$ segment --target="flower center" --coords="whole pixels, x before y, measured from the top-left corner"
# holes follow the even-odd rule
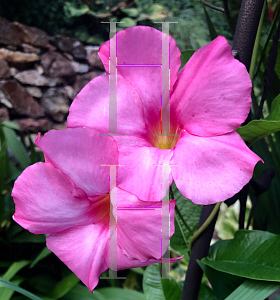
[[[98,222],[105,218],[110,218],[110,209],[111,205],[110,198],[110,194],[102,194],[104,195],[97,196],[92,199],[93,203],[93,212],[95,216],[96,222]]]
[[[182,130],[178,127],[172,126],[170,124],[170,133],[164,134],[162,132],[161,128],[159,127],[152,131],[155,132],[152,136],[151,139],[151,143],[153,146],[154,147],[161,149],[172,149],[177,143],[180,137],[181,131]]]

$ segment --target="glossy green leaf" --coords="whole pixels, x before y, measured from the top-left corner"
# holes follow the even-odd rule
[[[21,142],[22,141],[19,141],[16,135],[14,130],[10,128],[3,126],[3,131],[5,135],[7,141],[7,145],[11,151],[15,158],[20,164],[23,169],[24,169],[30,165],[30,160],[28,155],[27,154],[26,150]]]
[[[79,279],[75,274],[71,273],[71,274],[64,278],[48,293],[47,297],[51,298],[52,299],[59,299],[69,292],[69,291],[77,285],[80,280]]]
[[[143,280],[143,289],[146,299],[147,300],[155,300],[153,299],[162,300],[176,300],[181,298],[182,290],[181,286],[173,279],[165,279],[161,277],[161,264],[154,264],[147,267],[144,273]]]
[[[212,287],[214,295],[215,295],[218,300],[223,300],[229,295],[245,281],[245,279],[237,276],[218,271],[204,264],[200,261],[196,261],[200,266],[206,275]],[[205,300],[202,297],[201,300]]]
[[[217,299],[210,287],[204,283],[202,283],[200,289],[198,300],[217,300]]]
[[[267,232],[255,230],[251,231],[247,230],[240,230],[235,233],[234,239],[230,240],[220,241],[211,246],[208,257],[201,259],[203,263],[219,271],[234,275],[256,280],[275,281],[280,281],[280,257],[279,253],[280,245],[280,235],[277,235]]]
[[[9,288],[5,288],[0,288],[0,297],[1,297],[0,299],[10,300],[12,297],[15,291]],[[17,286],[25,280],[21,278],[21,279],[12,280],[11,282],[17,285]],[[3,289],[2,294],[1,291],[2,289]]]
[[[280,119],[279,121],[269,120],[253,120],[246,125],[240,127],[236,129],[237,133],[241,136],[244,141],[247,141],[251,143],[251,144],[262,138],[267,136],[280,130]]]
[[[9,288],[29,298],[29,299],[36,300],[43,300],[43,299],[33,294],[22,288],[11,282],[0,277],[0,288]]]
[[[21,130],[19,125],[16,123],[9,121],[4,121],[2,122],[3,126],[8,127],[8,128],[20,131]]]
[[[40,261],[52,253],[51,250],[50,250],[46,247],[43,248],[43,249],[32,262],[30,265],[30,268],[32,268]]]
[[[247,141],[251,143],[251,144],[262,138],[267,136],[280,130],[280,93],[272,102],[270,115],[265,119],[259,120],[254,120],[248,123],[247,125],[237,128],[236,131],[240,134],[244,141]]]
[[[276,290],[280,287],[280,283],[274,282],[259,281],[255,280],[248,279],[236,289],[233,293],[228,296],[225,300],[237,300],[235,299],[242,300],[264,300]]]
[[[202,207],[201,205],[196,205],[190,200],[184,197],[179,191],[173,182],[172,188],[174,195],[175,200],[176,198],[176,210],[175,227],[175,232],[171,239],[170,243],[172,248],[176,250],[181,252],[181,254],[185,254],[188,249],[190,239],[192,235],[197,229],[199,219]]]

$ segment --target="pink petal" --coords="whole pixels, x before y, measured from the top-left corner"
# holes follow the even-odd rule
[[[15,183],[12,193],[15,204],[15,213],[13,217],[16,222],[29,231],[36,234],[46,234],[58,232],[74,226],[89,224],[93,222],[93,216],[91,208],[91,203],[82,191],[74,188],[73,184],[69,178],[59,170],[48,163],[37,163],[24,170]]]
[[[166,251],[169,244],[169,241],[174,232],[174,224],[175,200],[164,202],[167,206],[163,209],[163,201],[157,202],[139,201],[137,197],[117,187],[116,215],[117,223],[117,242],[123,252],[128,258],[140,260],[142,262],[146,261],[151,258],[160,259]],[[165,221],[165,225],[161,223]],[[163,212],[165,215],[163,218]]]
[[[110,96],[109,75],[102,75],[95,78],[87,84],[77,96],[70,107],[70,112],[67,121],[67,127],[79,127],[84,126],[96,129],[98,132],[109,134],[109,104]],[[137,93],[130,83],[121,77],[117,77],[116,97],[117,103],[117,130],[118,134],[134,135],[141,136],[146,135],[146,129],[143,114],[142,103]],[[111,125],[112,123],[114,126],[114,120],[110,114]]]
[[[99,55],[105,67],[107,74],[109,70],[110,45],[112,48],[116,44],[117,68],[117,72],[131,83],[138,93],[143,103],[145,118],[149,128],[153,126],[155,120],[160,123],[161,119],[162,70],[161,66],[162,62],[162,32],[151,27],[143,26],[137,26],[128,28],[122,31],[117,32],[113,39],[103,44],[100,48]],[[177,78],[177,73],[181,64],[180,57],[180,52],[173,38],[169,37],[169,43],[170,55],[169,59],[170,75],[170,85],[171,91]],[[139,66],[143,64],[147,66]]]
[[[212,42],[195,52],[193,56],[179,73],[178,80],[171,99],[171,107],[176,110],[175,114],[185,129],[192,134],[200,136],[211,136],[223,134],[233,131],[244,122],[249,112],[251,104],[251,83],[249,75],[244,65],[234,58],[231,53],[231,48],[224,37],[219,36]]]
[[[159,201],[165,197],[169,187],[172,183],[173,179],[170,171],[169,176],[169,184],[164,184],[165,178],[168,174],[163,174],[167,167],[162,165],[169,165],[173,150],[171,149],[160,149],[152,147],[139,147],[119,146],[119,160],[120,166],[118,169],[118,186],[123,189],[137,196],[140,200],[149,201]]]
[[[234,195],[241,190],[244,185],[248,183],[252,176],[254,168],[257,162],[261,160],[257,155],[248,148],[240,136],[235,132],[220,136],[214,137],[199,137],[190,134],[184,131],[175,149],[171,167],[173,177],[177,187],[185,197],[190,199],[196,204],[201,204],[206,205],[226,200]]]
[[[56,167],[69,176],[78,187],[85,191],[88,196],[93,196],[109,193],[109,166],[103,166],[106,165],[118,165],[118,153],[117,146],[112,137],[102,135],[98,132],[89,128],[69,128],[65,130],[52,130],[46,133],[43,138],[36,139],[36,145],[41,148],[44,153],[52,163]]]
[[[91,291],[97,286],[100,274],[107,270],[108,266],[106,262],[105,251],[109,236],[108,224],[104,223],[98,223],[86,226],[81,226],[69,229],[65,231],[55,234],[53,234],[47,237],[47,246],[61,261],[67,265],[69,269],[77,275],[80,279],[89,289]]]
[[[158,259],[152,258],[142,262],[136,259],[131,259],[126,256],[123,252],[121,248],[117,245],[117,253],[115,253],[115,256],[111,259],[117,260],[117,267],[114,271],[127,269],[132,268],[136,268],[151,265],[149,264],[162,263],[173,263],[185,256],[183,256],[174,258],[166,259],[168,258]],[[109,265],[109,257],[107,254],[106,259],[106,264]],[[108,253],[109,249],[109,242],[106,249],[106,253]]]

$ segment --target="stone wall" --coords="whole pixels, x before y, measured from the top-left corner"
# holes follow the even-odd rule
[[[16,22],[12,23],[0,17],[0,117],[1,121],[10,120],[18,123],[23,131],[35,132],[39,131],[44,132],[54,128],[59,129],[66,128],[66,120],[68,113],[70,104],[76,95],[90,80],[104,72],[103,66],[97,54],[99,46],[84,46],[76,39],[69,37],[57,36],[51,37],[44,32],[36,28],[23,25]]]

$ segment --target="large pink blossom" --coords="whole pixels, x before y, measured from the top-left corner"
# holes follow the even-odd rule
[[[232,57],[230,46],[224,37],[219,37],[197,51],[183,68],[178,72],[181,63],[179,50],[174,40],[169,36],[170,58],[169,64],[170,70],[170,132],[173,136],[164,137],[156,135],[161,133],[161,116],[162,70],[160,66],[162,57],[162,33],[150,27],[138,26],[119,31],[111,41],[111,45],[116,44],[117,55],[117,117],[118,133],[126,136],[114,136],[120,153],[120,164],[124,165],[119,172],[119,186],[143,200],[148,199],[154,201],[162,200],[163,190],[167,193],[168,187],[162,184],[162,165],[170,165],[169,186],[174,181],[183,195],[198,204],[209,204],[225,200],[241,190],[241,189],[252,177],[254,166],[261,159],[251,151],[235,131],[245,120],[249,112],[251,103],[251,81],[244,65]],[[99,53],[107,73],[94,79],[78,94],[70,108],[70,114],[68,118],[68,127],[77,127],[84,126],[96,129],[104,133],[109,133],[109,74],[110,40],[101,46]]]
[[[117,260],[117,270],[148,265],[159,261],[166,250],[162,248],[162,242],[166,244],[166,248],[169,241],[169,232],[162,232],[162,202],[141,201],[134,195],[116,186],[110,189],[109,174],[109,166],[103,165],[118,165],[118,152],[116,143],[111,136],[103,136],[92,128],[75,128],[58,131],[52,130],[45,134],[43,138],[38,137],[36,143],[44,152],[46,163],[37,163],[27,168],[16,181],[12,193],[15,203],[15,213],[13,217],[16,222],[26,229],[35,234],[50,234],[47,238],[47,247],[52,251],[75,273],[90,290],[94,289],[98,283],[98,278],[101,273],[108,269],[111,260]],[[110,242],[109,236],[116,233],[109,230],[110,222],[110,206],[117,223],[117,243],[116,248],[109,252]],[[175,199],[169,202],[170,230],[170,235],[174,234],[174,215]],[[110,192],[117,195],[116,203],[110,202]]]

